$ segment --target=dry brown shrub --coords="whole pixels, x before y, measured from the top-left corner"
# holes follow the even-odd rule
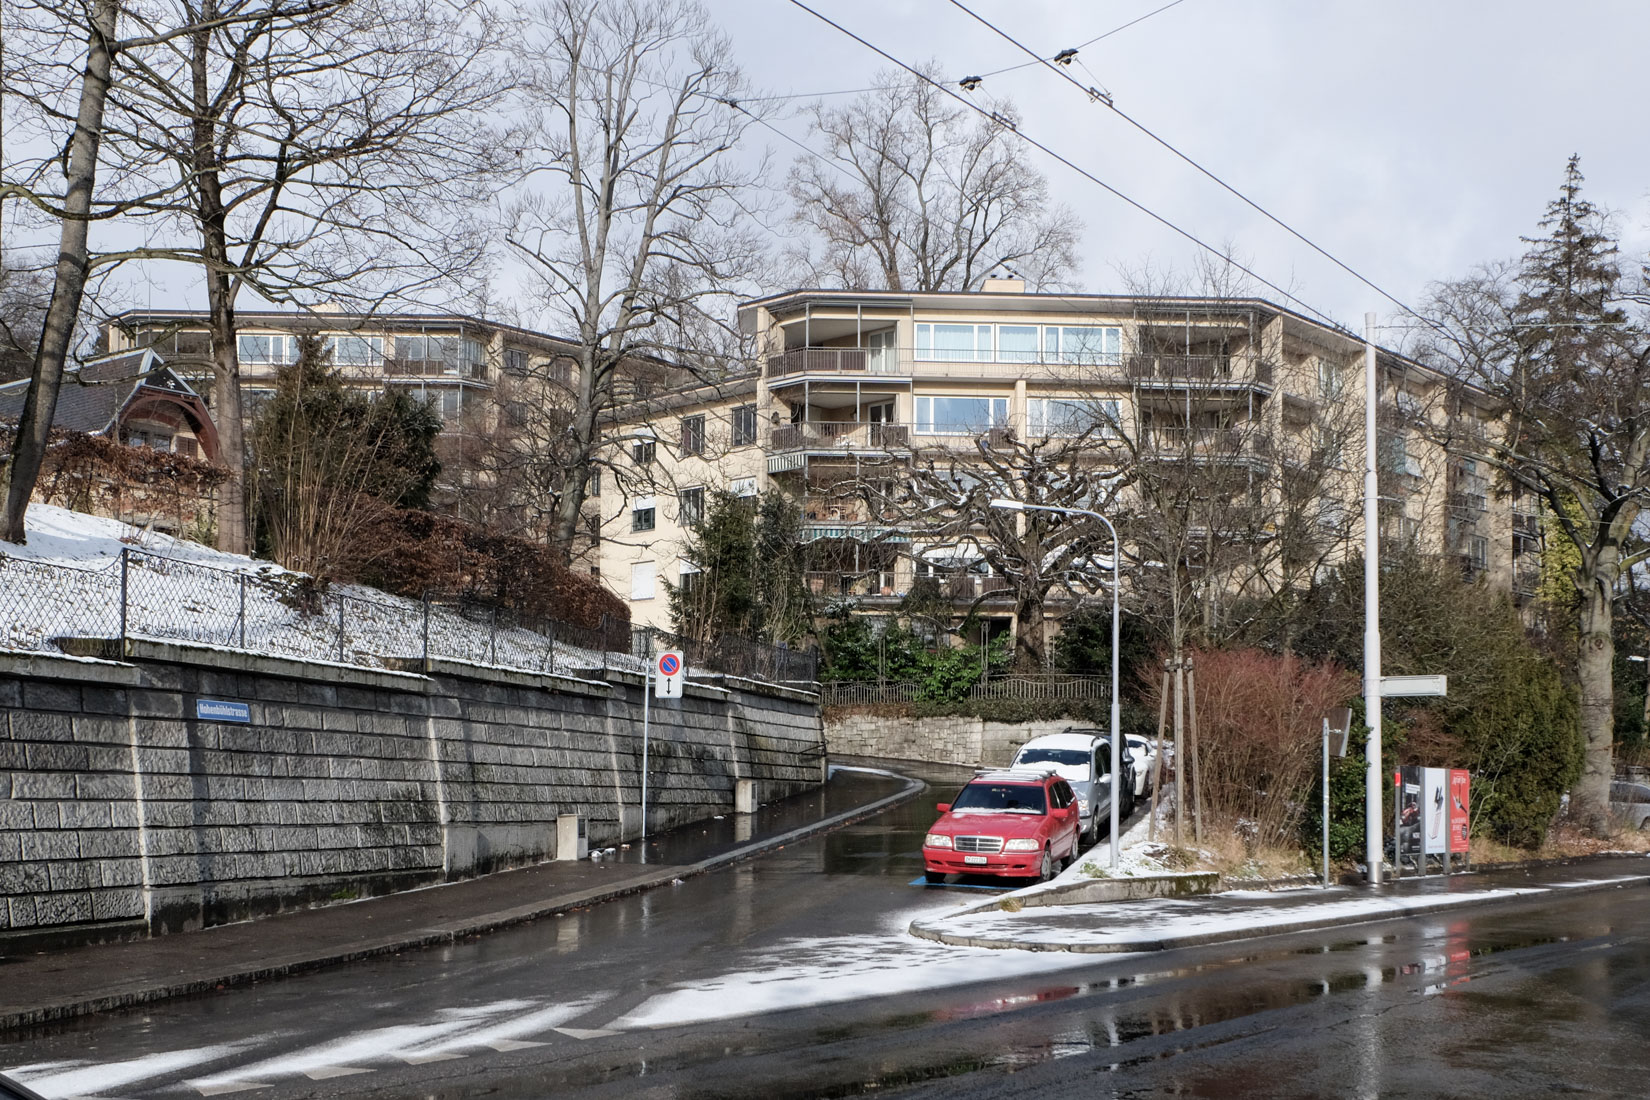
[[[1338,664],[1270,654],[1256,649],[1229,649],[1194,653],[1203,812],[1216,835],[1231,834],[1241,821],[1253,822],[1252,836],[1260,847],[1295,847],[1296,829],[1319,766],[1321,720],[1330,710],[1346,704],[1359,690],[1358,676]],[[1156,711],[1160,684],[1152,687],[1149,705]]]

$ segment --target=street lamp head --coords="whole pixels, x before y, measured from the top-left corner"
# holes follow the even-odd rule
[[[1007,498],[993,498],[989,503],[989,507],[996,509],[1018,511],[1025,511],[1027,506],[1022,502]]]
[[[1647,662],[1647,657],[1640,655],[1628,655],[1625,660],[1632,662]]]

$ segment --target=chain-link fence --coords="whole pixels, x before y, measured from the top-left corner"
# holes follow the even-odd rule
[[[648,658],[665,649],[681,650],[687,669],[708,669],[746,678],[780,683],[793,682],[810,684],[818,679],[819,656],[816,650],[776,646],[735,637],[721,637],[708,641],[700,641],[651,627],[638,627],[633,630],[631,652],[639,657]]]
[[[447,660],[540,672],[643,671],[651,655],[664,648],[683,649],[689,669],[779,682],[815,680],[818,655],[734,638],[701,643],[644,627],[632,632],[627,622],[604,615],[596,626],[577,625],[453,597],[434,595],[418,600],[318,585],[310,578],[270,566],[258,571],[229,570],[125,547],[117,559],[102,567],[80,567],[0,556],[0,649],[43,650],[57,637],[144,638],[180,641],[264,654],[378,667],[392,659]]]
[[[317,585],[309,578],[270,567],[260,571],[229,570],[127,548],[105,567],[80,567],[0,556],[0,649],[47,650],[57,637],[142,638],[180,641],[272,655],[379,667],[396,658],[451,660],[531,671],[576,673],[613,668],[641,671],[644,662],[629,653],[628,623],[606,617],[594,628],[542,619],[529,621],[509,611],[455,599],[413,600]]]

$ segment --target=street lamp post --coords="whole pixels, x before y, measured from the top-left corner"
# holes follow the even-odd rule
[[[1110,868],[1115,872],[1119,867],[1120,737],[1119,660],[1119,596],[1120,580],[1119,541],[1115,527],[1109,519],[1097,512],[1084,509],[1029,504],[1006,498],[996,498],[990,501],[991,508],[1012,511],[1043,511],[1066,515],[1084,515],[1098,520],[1106,525],[1113,542],[1112,565],[1111,671],[1110,728],[1110,770],[1109,825]]]

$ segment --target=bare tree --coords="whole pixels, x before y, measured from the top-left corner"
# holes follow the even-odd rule
[[[592,474],[602,466],[604,422],[618,403],[648,399],[668,382],[718,381],[739,338],[724,321],[727,297],[759,281],[766,262],[761,238],[749,223],[749,197],[762,169],[740,166],[733,154],[750,115],[734,106],[743,93],[743,79],[731,61],[731,46],[698,3],[655,4],[641,0],[547,0],[533,12],[520,54],[531,121],[522,146],[522,183],[510,211],[508,241],[536,278],[541,301],[572,342],[567,417],[554,441],[548,495],[554,514],[550,538],[566,555],[572,552]]]
[[[877,77],[878,89],[839,109],[812,108],[813,130],[825,145],[823,158],[801,157],[792,166],[789,182],[794,222],[819,240],[819,250],[804,249],[802,256],[816,282],[846,287],[915,291],[975,290],[992,272],[1017,272],[1035,289],[1058,288],[1074,266],[1081,225],[1069,208],[1050,207],[1046,179],[1029,164],[1025,147],[1015,134],[1016,116],[1011,103],[996,103],[989,120],[964,109],[926,80],[889,71]]]
[[[61,220],[57,262],[50,299],[41,327],[38,348],[11,455],[0,478],[5,492],[4,515],[0,517],[0,539],[18,544],[26,541],[25,513],[42,465],[56,409],[57,397],[79,313],[90,264],[89,235],[105,111],[114,60],[121,46],[116,39],[120,9],[119,0],[97,0],[85,11],[86,45],[84,68],[79,81],[78,106],[62,160],[63,187],[61,200],[46,199],[31,190],[27,195]]]
[[[243,422],[235,310],[246,290],[270,302],[307,306],[326,302],[368,311],[392,296],[410,296],[433,284],[463,281],[482,261],[484,237],[466,217],[497,165],[498,145],[484,121],[506,84],[488,65],[498,34],[494,19],[478,0],[258,0],[248,5],[217,0],[175,0],[146,11],[156,42],[123,53],[111,99],[110,124],[165,190],[136,214],[157,224],[158,243],[104,259],[176,260],[197,267],[205,284],[214,373],[214,414],[230,474],[219,511],[219,546],[238,551],[246,549]]]
[[[1576,655],[1586,759],[1581,779],[1572,792],[1572,805],[1580,820],[1597,833],[1607,831],[1609,783],[1613,773],[1613,606],[1622,574],[1650,556],[1650,549],[1634,532],[1650,490],[1650,316],[1628,313],[1631,300],[1644,301],[1643,289],[1623,273],[1611,221],[1580,195],[1582,179],[1577,158],[1570,159],[1561,189],[1540,224],[1546,236],[1525,239],[1530,248],[1520,262],[1487,265],[1465,279],[1435,287],[1429,311],[1440,324],[1422,354],[1493,396],[1502,429],[1480,442],[1454,440],[1457,451],[1472,453],[1503,471],[1513,484],[1542,498],[1554,529],[1579,555],[1571,580],[1577,598]]]

